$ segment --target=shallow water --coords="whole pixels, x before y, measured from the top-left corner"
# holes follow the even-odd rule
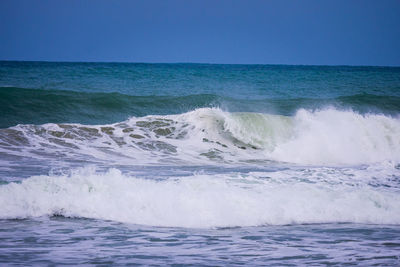
[[[257,265],[351,265],[373,265],[394,266],[400,262],[400,230],[399,226],[381,225],[338,224],[319,224],[205,229],[151,227],[100,220],[56,217],[18,220],[1,220],[2,227],[0,255],[0,263],[5,264],[12,262],[16,264],[42,264],[46,265],[59,264],[86,264],[107,265],[111,264],[178,265],[242,265],[246,264]]]

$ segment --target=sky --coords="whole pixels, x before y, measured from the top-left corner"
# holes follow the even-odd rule
[[[400,0],[231,0],[113,0],[0,0],[0,60],[135,62],[183,62],[206,63],[250,64],[352,65],[400,66]]]

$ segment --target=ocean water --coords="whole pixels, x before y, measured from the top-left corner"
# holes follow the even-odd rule
[[[126,265],[279,265],[383,265],[392,266],[400,264],[400,68],[389,67],[243,65],[90,63],[10,62],[2,61],[0,69],[0,265],[46,265],[69,264]]]

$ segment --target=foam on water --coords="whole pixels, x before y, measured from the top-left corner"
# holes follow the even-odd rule
[[[43,265],[77,264],[118,265],[134,263],[146,265],[182,264],[187,265],[289,265],[399,265],[400,221],[400,68],[372,67],[270,66],[256,65],[71,63],[0,62],[0,85],[9,85],[0,89],[0,217],[1,229],[0,264]]]
[[[19,183],[10,183],[0,187],[0,218],[21,218],[58,215],[101,219],[147,225],[202,228],[213,227],[250,226],[269,224],[275,225],[305,223],[347,222],[381,224],[400,224],[400,199],[398,179],[400,171],[391,164],[374,169],[367,169],[355,171],[351,169],[317,168],[271,172],[258,172],[246,174],[218,174],[214,175],[198,174],[188,177],[176,177],[163,180],[142,179],[122,174],[118,169],[111,169],[104,173],[98,173],[92,168],[79,169],[68,175],[54,176],[37,176],[26,179]],[[385,168],[389,170],[390,175],[382,172]],[[395,173],[398,181],[391,181]]]
[[[304,110],[299,110],[294,118],[294,125],[295,133],[291,139],[286,142],[279,144],[272,153],[273,158],[290,162],[312,164],[355,164],[379,162],[387,160],[400,161],[400,119],[382,115],[370,114],[363,115],[350,111],[339,111],[332,109],[328,109],[316,112],[311,112]]]
[[[0,130],[0,150],[4,155],[28,158],[41,158],[54,161],[63,156],[63,161],[74,160],[87,161],[95,163],[101,161],[132,165],[163,164],[230,164],[267,160],[312,165],[354,165],[375,163],[385,161],[400,162],[400,121],[398,117],[376,114],[360,114],[355,112],[330,109],[311,111],[301,109],[293,117],[256,113],[232,113],[223,111],[217,108],[204,108],[178,115],[135,117],[120,123],[95,126],[91,125],[69,124],[22,125]]]

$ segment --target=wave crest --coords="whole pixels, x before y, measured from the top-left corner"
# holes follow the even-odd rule
[[[302,164],[321,165],[361,164],[388,161],[400,162],[400,118],[376,114],[361,114],[351,111],[342,111],[331,108],[317,111],[299,110],[293,117],[258,113],[230,113],[217,108],[201,108],[190,112],[177,115],[135,117],[123,122],[105,125],[58,124],[30,125],[19,125],[15,127],[0,130],[0,150],[5,154],[26,157],[52,157],[57,154],[65,156],[65,160],[72,159],[111,161],[123,164],[135,164],[170,163],[181,164],[185,161],[189,164],[255,162],[276,161]]]

